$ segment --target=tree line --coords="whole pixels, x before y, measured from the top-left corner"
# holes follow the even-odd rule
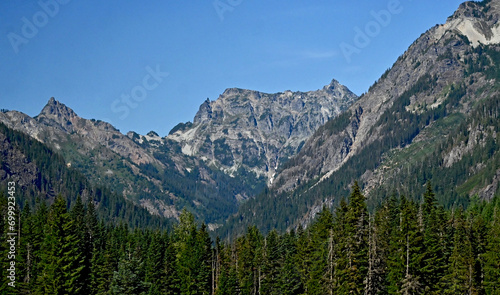
[[[2,262],[1,294],[274,294],[500,294],[500,200],[496,198],[490,202],[475,202],[465,210],[459,207],[448,211],[438,205],[430,183],[420,202],[394,195],[372,213],[368,211],[365,198],[356,182],[347,200],[342,200],[334,212],[325,207],[309,227],[278,233],[275,229],[263,235],[255,226],[249,227],[244,235],[229,241],[211,240],[206,224],[197,224],[192,214],[184,210],[173,230],[133,229],[123,223],[118,224],[106,223],[98,218],[93,201],[84,203],[79,196],[69,210],[63,196],[58,196],[50,207],[41,201],[32,209],[28,204],[18,213],[19,227],[16,262],[16,288],[8,287],[6,276],[7,240],[6,197],[2,194],[0,208],[2,212],[0,253]]]

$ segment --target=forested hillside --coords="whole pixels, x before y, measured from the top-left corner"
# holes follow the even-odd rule
[[[117,222],[121,221],[129,223],[132,227],[158,227],[163,228],[170,224],[167,220],[150,214],[147,210],[111,192],[108,187],[100,185],[93,185],[77,170],[69,167],[62,157],[43,144],[25,134],[11,129],[0,123],[0,191],[7,192],[8,182],[14,182],[16,189],[16,202],[22,207],[27,205],[32,207],[38,204],[51,204],[54,200],[55,196],[59,194],[63,195],[68,206],[72,205],[79,196],[86,200],[95,204],[98,216],[105,221]]]
[[[173,231],[132,229],[125,224],[106,224],[98,219],[92,201],[85,206],[78,197],[69,211],[63,197],[59,196],[49,208],[43,202],[34,207],[27,206],[19,213],[20,225],[16,270],[16,289],[9,287],[5,268],[2,268],[2,294],[70,294],[319,294],[500,294],[500,201],[497,197],[490,202],[475,201],[466,211],[460,207],[448,211],[439,206],[429,183],[420,203],[403,196],[392,195],[371,215],[367,209],[366,200],[356,182],[349,197],[333,213],[325,207],[309,227],[282,233],[272,230],[265,236],[254,226],[248,228],[246,234],[231,242],[210,239],[206,224],[196,225],[193,215],[184,210]],[[2,194],[0,207],[3,217],[7,215],[6,197]],[[6,239],[6,221],[2,218],[0,226],[2,239]],[[2,242],[0,250],[2,260],[6,260],[8,248]]]
[[[274,229],[285,230],[309,223],[322,206],[336,207],[349,192],[349,188],[356,179],[368,197],[368,206],[371,211],[384,202],[386,197],[394,192],[413,197],[423,194],[427,180],[433,182],[438,202],[447,208],[466,207],[475,195],[488,201],[500,192],[499,116],[500,112],[500,47],[493,37],[499,27],[500,1],[464,2],[445,24],[436,26],[420,36],[372,86],[367,93],[360,97],[345,113],[322,126],[306,143],[298,155],[285,164],[271,187],[262,194],[240,206],[238,213],[231,217],[219,234],[224,235],[242,231],[249,225],[255,225],[264,232]],[[477,40],[481,36],[489,36],[488,42]]]
[[[125,135],[106,122],[84,119],[53,98],[35,118],[16,111],[0,110],[0,240],[0,294],[145,294],[220,295],[447,294],[492,295],[500,292],[500,0],[488,0],[480,2],[466,2],[442,25],[437,25],[421,35],[359,99],[336,81],[318,91],[269,94],[241,89],[228,89],[217,101],[206,100],[191,123],[179,124],[165,138],[152,131],[143,136],[131,131]]]

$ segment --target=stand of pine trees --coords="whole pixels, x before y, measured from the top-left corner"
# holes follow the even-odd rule
[[[218,295],[299,294],[500,294],[500,199],[496,198],[489,202],[476,202],[465,210],[460,207],[447,212],[437,203],[429,183],[420,203],[403,196],[392,196],[373,213],[368,212],[365,198],[356,182],[349,197],[333,213],[325,207],[319,214],[315,222],[305,229],[301,228],[281,234],[273,230],[264,236],[256,227],[249,227],[246,233],[232,242],[211,241],[206,225],[197,225],[192,214],[185,211],[181,214],[179,223],[172,232],[132,229],[125,224],[106,224],[98,219],[93,202],[84,204],[79,197],[69,210],[64,199],[60,195],[50,207],[41,202],[31,209],[27,204],[18,214],[19,228],[16,262],[16,288],[8,287],[6,275],[7,243],[0,242],[1,283],[0,294],[214,294]],[[6,241],[6,198],[3,194],[0,199],[0,226],[2,241]]]

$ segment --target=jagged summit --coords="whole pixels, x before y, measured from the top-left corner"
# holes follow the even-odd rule
[[[289,90],[272,94],[251,90],[236,88],[228,88],[214,101],[207,100],[203,102],[194,118],[192,127],[186,128],[179,128],[170,134],[169,138],[181,143],[183,154],[202,157],[232,174],[243,166],[259,175],[265,175],[268,180],[272,181],[276,170],[281,163],[297,153],[303,143],[317,128],[346,109],[357,100],[357,96],[346,87],[340,84],[337,80],[333,79],[330,84],[318,90],[305,92],[293,92]]]
[[[47,103],[38,116],[46,116],[59,117],[72,118],[77,116],[77,115],[72,109],[68,107],[64,104],[58,101],[53,97],[51,97]]]

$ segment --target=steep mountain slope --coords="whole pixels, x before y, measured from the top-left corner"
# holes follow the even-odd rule
[[[239,212],[230,222],[230,226],[236,228],[250,224],[258,224],[264,229],[289,227],[307,223],[323,205],[331,206],[337,204],[340,198],[346,195],[350,184],[357,179],[361,180],[372,206],[376,206],[380,199],[395,190],[419,195],[426,181],[432,180],[442,204],[466,203],[469,196],[477,193],[487,198],[498,190],[498,97],[500,90],[500,54],[499,50],[500,34],[500,1],[491,1],[463,3],[444,25],[435,26],[417,39],[383,76],[355,103],[343,114],[324,125],[308,140],[297,156],[287,163],[278,175],[271,190],[242,206]]]
[[[7,182],[15,182],[15,197],[20,206],[28,205],[32,208],[42,201],[52,203],[56,195],[60,194],[64,197],[69,205],[73,204],[79,195],[84,202],[92,201],[96,207],[98,215],[106,221],[125,222],[131,225],[141,227],[164,227],[169,225],[167,220],[151,215],[148,211],[117,195],[112,193],[105,187],[91,185],[87,179],[78,171],[68,167],[64,159],[45,145],[25,134],[11,129],[0,122],[0,189],[5,192],[7,188]]]
[[[269,94],[255,91],[233,88],[228,89],[215,101],[206,101],[200,108],[194,119],[193,124],[179,126],[167,137],[180,143],[183,153],[200,157],[232,175],[242,167],[246,170],[254,172],[260,176],[265,176],[271,183],[279,165],[298,152],[306,140],[317,128],[349,107],[358,98],[351,91],[333,79],[330,84],[319,90],[307,92],[295,92],[287,91],[283,93]]]
[[[59,153],[64,159],[67,166],[78,169],[94,184],[108,187],[115,193],[123,196],[127,199],[146,208],[153,214],[169,218],[177,218],[181,209],[186,207],[197,214],[198,218],[207,222],[212,222],[223,218],[236,210],[239,198],[247,198],[261,190],[265,181],[260,181],[249,175],[245,181],[236,181],[224,173],[206,166],[202,160],[183,155],[175,142],[152,136],[143,136],[144,140],[132,134],[124,135],[108,123],[100,121],[83,119],[65,105],[51,98],[40,114],[34,118],[16,111],[8,111],[0,113],[0,121],[9,127],[23,132]]]
[[[274,175],[268,171],[274,171],[280,163],[297,153],[304,141],[322,124],[352,104],[357,97],[335,80],[320,90],[307,92],[268,94],[239,89],[227,89],[218,100],[202,104],[193,124],[179,124],[168,137],[161,137],[153,131],[144,136],[130,131],[126,136],[106,122],[81,118],[67,106],[51,98],[38,116],[33,118],[18,111],[0,111],[0,121],[9,127],[27,134],[56,151],[64,158],[67,166],[79,169],[93,184],[107,186],[115,193],[123,196],[127,199],[148,209],[151,214],[177,219],[183,207],[195,213],[197,218],[206,222],[212,228],[219,226],[228,216],[236,211],[240,202],[258,194]]]

